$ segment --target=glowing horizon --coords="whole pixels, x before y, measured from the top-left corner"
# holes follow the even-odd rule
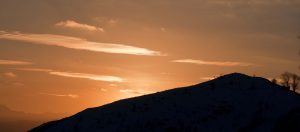
[[[0,103],[13,109],[30,113],[52,112],[57,113],[75,113],[89,107],[100,106],[117,100],[200,83],[228,73],[238,72],[272,79],[277,78],[286,71],[299,74],[299,46],[300,0],[251,0],[247,1],[239,0],[189,0],[185,1],[175,0],[162,0],[158,1],[144,0],[135,1],[131,0],[114,1],[110,0],[94,1],[75,0],[70,4],[65,0],[53,1],[49,0],[29,1],[21,1],[1,0],[0,9]]]

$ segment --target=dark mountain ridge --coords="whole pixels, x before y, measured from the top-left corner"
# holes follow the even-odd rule
[[[280,131],[300,131],[300,111],[300,95],[296,93],[287,90],[283,87],[275,84],[266,79],[258,77],[252,77],[242,74],[234,73],[219,77],[219,78],[203,83],[187,87],[179,88],[133,98],[122,100],[109,104],[95,108],[90,108],[64,119],[47,123],[35,128],[30,131],[35,132],[61,132],[66,131],[70,132],[87,131],[91,132],[95,131],[112,132],[160,132],[195,131],[216,132],[220,131],[237,132],[257,131],[261,132]]]

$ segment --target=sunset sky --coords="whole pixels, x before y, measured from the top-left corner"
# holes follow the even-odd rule
[[[300,0],[0,0],[0,103],[12,109],[27,112],[36,113],[47,112],[74,113],[89,107],[95,107],[121,99],[204,82],[216,76],[233,72],[239,72],[269,78],[277,78],[281,73],[288,71],[300,74],[299,66],[300,60],[299,52],[300,46]]]

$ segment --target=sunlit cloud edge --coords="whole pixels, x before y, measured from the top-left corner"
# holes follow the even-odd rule
[[[27,42],[35,44],[45,45],[58,46],[72,49],[83,50],[98,52],[106,53],[119,54],[140,55],[141,56],[166,56],[168,55],[160,52],[161,51],[156,51],[144,48],[132,46],[124,44],[108,43],[103,43],[91,41],[89,41],[85,39],[74,37],[61,35],[49,34],[36,34],[28,33],[12,32],[0,31],[0,39],[10,40],[15,41]]]
[[[241,66],[245,67],[248,66],[254,66],[254,64],[242,62],[238,62],[226,61],[206,61],[202,60],[190,59],[182,59],[178,60],[173,60],[170,62],[181,63],[187,63],[192,64],[203,65],[218,66],[228,67]]]

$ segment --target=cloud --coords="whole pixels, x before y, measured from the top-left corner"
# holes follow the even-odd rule
[[[127,89],[120,89],[119,92],[123,93],[132,94],[143,95],[153,93],[153,91],[141,90]]]
[[[50,72],[54,70],[49,69],[35,68],[10,68],[12,69],[24,71],[28,71],[41,72]]]
[[[30,65],[33,63],[29,62],[21,61],[11,60],[0,60],[0,65]]]
[[[167,31],[166,28],[162,27],[160,29],[162,32],[166,32]]]
[[[1,31],[0,34],[0,39],[28,42],[38,44],[46,45],[59,46],[67,48],[82,50],[85,50],[97,52],[111,53],[120,54],[143,55],[148,56],[164,56],[159,51],[155,51],[144,48],[141,48],[122,44],[104,43],[95,42],[91,41],[88,41],[84,39],[73,37],[60,35],[46,34],[36,34],[24,33],[14,32],[8,33],[10,32]]]
[[[96,17],[93,19],[102,25],[110,26],[114,26],[118,24],[119,22],[119,20],[114,18],[104,17]]]
[[[114,87],[119,86],[116,84],[109,84],[109,86]]]
[[[51,96],[62,97],[66,97],[73,98],[74,99],[80,97],[78,95],[74,94],[59,94],[45,93],[39,93],[41,94]]]
[[[9,78],[14,78],[18,76],[14,73],[12,72],[7,72],[3,74],[5,75],[4,76],[8,77]]]
[[[124,79],[120,77],[114,76],[99,75],[83,73],[66,72],[57,71],[49,69],[33,68],[13,68],[16,70],[28,71],[41,72],[46,72],[51,75],[54,75],[64,77],[79,78],[93,80],[97,81],[114,82],[124,82]]]
[[[110,25],[114,25],[118,23],[119,21],[115,19],[111,19],[106,22]]]
[[[243,0],[218,0],[210,1],[212,0],[207,0],[205,1],[209,4],[218,5],[230,6],[228,7],[244,5],[259,6],[263,6],[280,5],[286,5],[299,4],[299,1],[295,0],[245,0],[247,1]]]
[[[199,79],[206,80],[212,80],[216,78],[214,77],[202,77]]]
[[[72,20],[65,20],[67,21],[62,21],[55,24],[55,26],[61,27],[68,28],[80,29],[90,31],[97,31],[104,32],[104,29],[100,27],[92,26],[87,24],[83,24],[76,22]]]
[[[99,89],[103,92],[107,92],[107,89],[103,88]]]
[[[21,87],[25,85],[25,84],[20,82],[16,82],[12,84],[15,86],[20,87]]]
[[[237,62],[223,61],[207,61],[201,60],[187,59],[183,59],[181,60],[174,60],[171,62],[182,63],[188,63],[193,64],[204,65],[219,66],[231,67],[236,66],[249,66],[253,65],[253,64],[241,62]]]
[[[66,77],[80,78],[93,80],[100,81],[115,82],[123,82],[124,80],[122,78],[114,76],[110,76],[96,75],[92,74],[78,73],[62,72],[57,72],[51,71],[53,72],[49,72],[49,74],[54,75]]]

